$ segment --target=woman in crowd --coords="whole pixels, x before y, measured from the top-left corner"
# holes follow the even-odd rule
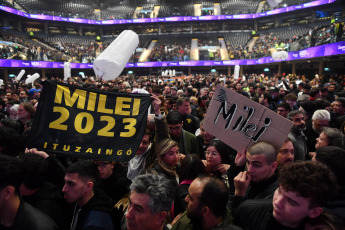
[[[177,186],[178,184],[178,175],[176,169],[179,163],[179,159],[180,157],[179,152],[178,143],[172,140],[173,139],[166,138],[161,141],[156,145],[156,149],[155,150],[158,162],[153,166],[153,170],[159,174],[164,176]]]
[[[236,151],[221,141],[219,140],[215,140],[211,141],[209,146],[205,152],[206,160],[202,160],[205,166],[207,172],[214,175],[219,178],[223,180],[228,187],[230,186],[228,180],[227,171],[232,163],[235,155],[236,155]]]

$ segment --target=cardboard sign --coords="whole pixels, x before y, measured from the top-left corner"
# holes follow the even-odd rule
[[[36,114],[28,140],[27,147],[34,148],[51,153],[68,156],[79,157],[111,161],[127,161],[134,157],[142,139],[146,128],[148,107],[150,106],[151,102],[150,94],[130,94],[110,92],[83,88],[65,84],[46,81],[44,85],[38,105]]]
[[[291,121],[263,106],[234,91],[219,85],[216,89],[206,114],[204,125],[205,130],[218,138],[225,143],[239,152],[241,152],[246,148],[250,147],[254,142],[265,141],[270,143],[278,150],[280,149],[284,142],[293,125]]]

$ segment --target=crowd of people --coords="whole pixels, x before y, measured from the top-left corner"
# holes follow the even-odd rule
[[[345,141],[345,79],[342,75],[329,77],[316,75],[312,80],[303,75],[270,76],[247,74],[238,79],[233,76],[198,74],[171,82],[160,76],[124,76],[108,81],[89,77],[85,79],[75,77],[66,79],[67,84],[111,92],[130,93],[144,90],[151,94],[152,103],[145,132],[135,156],[129,162],[118,162],[80,159],[52,154],[34,148],[26,149],[25,144],[30,131],[41,92],[44,87],[44,81],[40,80],[28,85],[21,81],[6,82],[0,89],[0,110],[1,114],[0,143],[0,228],[21,229],[203,229],[343,229],[345,225],[344,205]],[[259,141],[242,151],[237,151],[203,128],[211,98],[217,97],[215,90],[217,85],[221,85],[246,97],[290,120],[293,126],[279,150],[268,142]],[[63,82],[61,78],[51,77],[50,81]]]
[[[75,43],[63,42],[58,42],[58,49],[62,52],[66,53],[67,54],[72,58],[71,62],[88,63],[93,63],[96,58],[96,48],[92,41],[89,45],[84,45]],[[51,45],[55,45],[56,47],[56,43],[52,43]]]
[[[288,38],[281,37],[277,34],[273,33],[261,33],[253,45],[249,44],[250,39],[244,44],[238,46],[233,44],[229,41],[224,41],[229,55],[229,59],[235,60],[244,59],[255,59],[270,56],[276,51],[284,51],[288,52],[331,43],[342,41],[344,32],[344,23],[337,21],[332,24],[327,26],[316,26],[311,28],[303,34],[296,34]],[[6,35],[2,34],[1,37],[5,43],[0,43],[0,54],[3,59],[12,59],[42,61],[55,61],[62,62],[67,61],[81,63],[93,63],[96,57],[96,51],[99,50],[99,53],[107,47],[108,41],[101,46],[93,42],[87,45],[83,44],[57,41],[46,42],[47,46],[36,44],[29,42],[31,38],[26,37],[26,39],[16,36]],[[148,61],[186,61],[190,60],[191,46],[189,41],[185,41],[180,44],[175,42],[170,45],[162,45],[161,41],[153,48],[148,58]],[[199,50],[199,60],[221,60],[220,51],[219,49],[215,51],[207,51],[207,55],[201,50]],[[221,46],[217,39],[214,40],[200,39],[198,43],[199,46]],[[12,44],[6,43],[7,42],[12,42]],[[44,39],[40,41],[44,43]]]
[[[36,43],[36,45],[30,42],[30,38],[25,36],[26,40],[18,36],[5,35],[0,32],[0,36],[2,41],[8,42],[10,43],[0,43],[0,52],[2,59],[28,60],[37,61],[50,61],[63,62],[69,59],[73,52],[69,53],[60,52],[51,48],[45,47]]]
[[[165,45],[156,45],[152,50],[149,57],[149,61],[155,61],[153,62],[160,61],[189,61],[190,55],[190,45],[184,45],[174,44],[169,46]]]

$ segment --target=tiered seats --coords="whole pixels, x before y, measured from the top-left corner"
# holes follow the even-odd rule
[[[224,37],[227,45],[230,46],[230,45],[234,47],[242,46],[246,44],[250,38],[250,34],[248,33],[228,33],[230,34],[226,34]]]
[[[259,2],[260,1],[254,0],[229,0],[221,3],[222,9],[222,14],[232,15],[235,14],[248,14],[255,13],[257,8],[258,8]]]
[[[16,3],[31,13],[54,15],[60,15],[66,17],[76,17],[100,20],[132,18],[135,11],[135,7],[120,5],[115,6],[111,4],[101,5],[97,2],[90,4],[85,3],[83,0],[75,0],[72,2],[68,2],[57,0],[44,1],[30,0],[17,0]],[[254,0],[228,0],[224,1],[221,1],[221,14],[225,15],[244,14],[249,14],[256,13],[259,6],[260,1]],[[161,6],[158,17],[185,16],[194,16],[194,3],[192,2],[181,0],[175,0],[173,1],[165,1]],[[299,5],[307,2],[311,2],[313,0],[283,0],[277,8],[294,5]],[[213,7],[214,1],[203,1],[198,3],[202,4],[202,7]],[[93,12],[94,9],[103,7],[100,18],[96,17]],[[143,7],[143,9],[153,9],[154,4],[150,3],[147,3],[143,5],[138,5],[138,7]],[[262,11],[273,10],[266,1]],[[6,0],[0,0],[1,5],[9,5]],[[141,4],[140,0],[137,4]]]
[[[102,18],[107,19],[105,20],[114,19],[128,19],[132,18],[134,10],[135,9],[128,6],[122,5],[119,6],[113,6],[106,9],[102,11]]]

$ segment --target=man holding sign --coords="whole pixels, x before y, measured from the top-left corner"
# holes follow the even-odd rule
[[[232,165],[228,171],[229,177],[229,182],[234,177],[234,195],[230,199],[230,208],[234,216],[238,206],[245,200],[250,199],[262,199],[271,198],[277,186],[277,179],[275,175],[275,171],[277,167],[276,159],[278,150],[283,144],[293,124],[292,122],[267,108],[239,94],[221,86],[217,86],[215,93],[206,115],[204,127],[206,131],[212,134],[239,152],[248,149],[245,153],[237,155],[235,162],[237,166],[242,166],[242,168]],[[239,169],[243,170],[243,166],[247,160],[247,171],[238,173]]]
[[[243,152],[243,149],[248,148],[253,144],[262,141],[270,142],[276,150],[280,149],[293,124],[292,122],[267,108],[239,94],[221,86],[217,86],[214,97],[213,97],[205,117],[204,129],[216,137],[239,152]]]

